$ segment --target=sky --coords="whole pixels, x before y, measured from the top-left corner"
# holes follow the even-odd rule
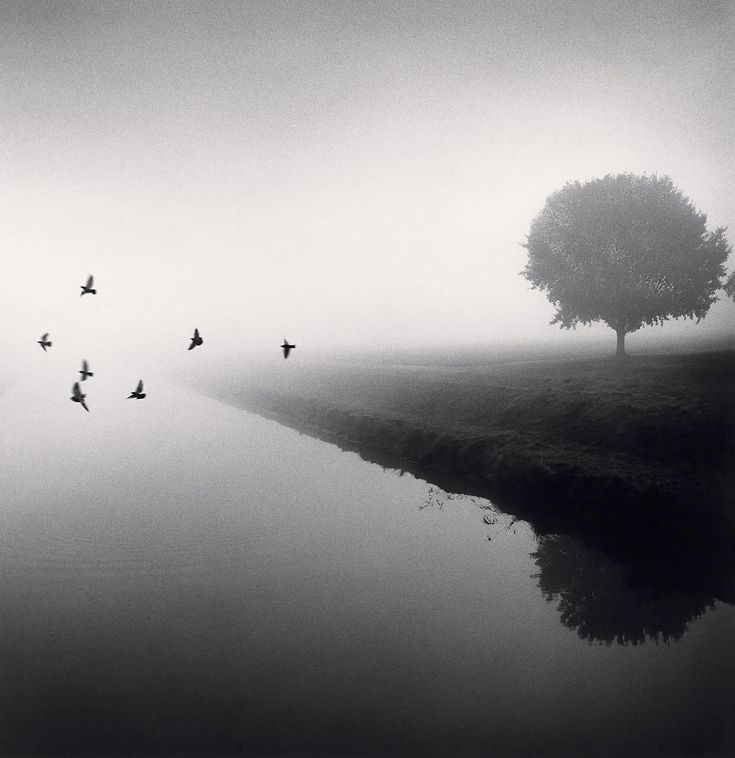
[[[2,153],[0,176],[0,350],[12,359],[27,353],[44,331],[70,356],[113,355],[130,361],[179,356],[197,325],[212,356],[275,350],[285,336],[305,353],[344,348],[490,344],[559,339],[569,344],[600,334],[614,343],[614,333],[601,326],[566,333],[549,324],[554,307],[519,274],[525,264],[524,235],[549,194],[569,182],[625,171],[668,174],[707,216],[709,229],[735,222],[735,4],[727,2],[587,2],[218,2],[0,3],[0,142]],[[722,301],[701,324],[674,322],[629,336],[629,348],[646,333],[691,339],[735,333],[735,302]],[[94,273],[99,295],[79,298],[79,286]]]

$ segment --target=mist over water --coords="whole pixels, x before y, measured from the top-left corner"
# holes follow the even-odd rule
[[[713,589],[731,580],[657,566],[656,552],[638,563],[619,562],[570,535],[518,521],[481,497],[460,496],[221,403],[222,391],[256,383],[300,398],[326,365],[334,387],[365,364],[433,369],[429,384],[465,367],[464,389],[498,364],[614,353],[614,333],[598,324],[569,333],[549,325],[554,308],[519,275],[527,256],[520,244],[548,195],[570,181],[623,172],[668,174],[708,217],[708,228],[733,225],[732,150],[735,139],[731,3],[590,2],[400,2],[97,3],[0,4],[0,132],[4,147],[0,199],[0,754],[9,758],[52,755],[411,755],[732,753],[735,749],[732,646],[735,612]],[[722,299],[700,324],[679,321],[628,335],[630,354],[733,348],[735,305]],[[82,383],[90,413],[69,399],[84,358],[96,376]],[[98,295],[78,296],[87,276],[94,275]],[[278,346],[285,339],[298,346],[285,362]],[[47,331],[53,344],[45,354],[35,342]],[[127,399],[142,378],[146,400]],[[195,327],[205,343],[187,351]]]
[[[640,645],[590,646],[576,627],[562,625],[556,601],[547,603],[538,586],[541,567],[545,593],[567,583],[547,543],[539,543],[527,525],[495,513],[488,501],[451,496],[408,475],[387,471],[331,446],[162,381],[148,382],[146,401],[128,400],[88,379],[89,415],[65,397],[44,392],[46,382],[30,381],[0,395],[5,430],[0,457],[5,503],[0,513],[2,748],[5,755],[108,754],[362,753],[528,751],[677,749],[686,744],[722,746],[732,739],[724,707],[732,674],[728,652],[735,621],[732,606],[695,609],[675,622],[688,632],[661,646],[655,623]]]

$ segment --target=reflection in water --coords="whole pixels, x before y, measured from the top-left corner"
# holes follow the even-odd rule
[[[665,552],[660,552],[657,545],[651,545],[642,557],[627,561],[615,560],[577,538],[563,534],[538,534],[529,523],[539,548],[531,554],[539,570],[534,576],[546,602],[557,603],[561,622],[586,640],[603,644],[638,645],[648,640],[668,644],[681,638],[691,622],[714,607],[716,588],[719,584],[709,571],[705,571],[695,561],[682,559],[685,553],[694,549],[692,544],[669,545]],[[489,541],[514,530],[519,518],[496,509],[490,501],[483,498],[447,492],[435,485],[429,485],[426,497],[419,510],[435,507],[441,509],[449,502],[458,501],[470,503],[483,511],[481,523],[490,528],[485,537]],[[725,602],[731,602],[729,596],[720,593]]]
[[[610,645],[614,643],[636,645],[647,640],[669,642],[680,639],[686,630],[689,622],[703,615],[714,603],[713,598],[681,591],[668,582],[665,587],[656,583],[651,575],[637,575],[631,567],[608,559],[598,551],[587,547],[578,540],[564,534],[538,536],[538,550],[532,555],[540,571],[534,575],[545,599],[549,602],[557,601],[562,623],[577,632],[581,638]]]
[[[637,644],[647,640],[668,642],[681,638],[689,623],[712,608],[715,600],[735,606],[735,525],[728,502],[702,503],[702,498],[720,496],[720,484],[712,491],[680,492],[672,502],[654,487],[646,491],[594,480],[578,481],[569,471],[557,481],[541,473],[535,478],[475,478],[461,465],[457,471],[439,453],[408,458],[393,450],[395,440],[379,431],[355,439],[336,425],[331,433],[306,419],[302,426],[275,413],[263,415],[303,430],[308,434],[358,454],[362,459],[430,483],[425,501],[418,510],[434,507],[440,510],[450,501],[464,499],[485,510],[482,525],[496,528],[485,533],[491,543],[521,519],[538,541],[538,551],[532,554],[540,570],[536,578],[545,598],[551,603],[558,598],[563,623],[576,630],[582,638],[606,643]]]
[[[483,509],[490,511],[492,515],[489,518],[493,519],[485,523],[496,523],[499,516],[498,512],[490,502],[480,498],[464,494],[446,491],[439,487],[434,485],[429,485],[424,499],[421,505],[417,506],[419,511],[435,508],[441,510],[449,503],[455,502],[464,503],[469,503]]]
[[[496,509],[490,501],[482,498],[456,493],[448,492],[435,485],[429,485],[424,503],[419,506],[419,511],[429,508],[437,507],[440,511],[446,503],[453,501],[468,502],[485,511],[481,522],[487,526],[498,527],[493,531],[489,532],[486,536],[487,541],[491,541],[503,532],[512,530],[515,535],[515,525],[520,520],[515,516],[506,514]]]

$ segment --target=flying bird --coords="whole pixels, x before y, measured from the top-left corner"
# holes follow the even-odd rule
[[[87,406],[85,401],[86,395],[81,392],[80,386],[78,382],[75,382],[72,389],[73,394],[71,400],[74,402],[80,403],[85,410],[89,412],[89,408]]]
[[[284,338],[284,341],[281,347],[283,350],[284,359],[288,358],[290,351],[297,346],[293,344],[289,344],[286,338]]]
[[[96,289],[93,288],[94,280],[93,276],[90,275],[87,281],[86,285],[81,285],[80,287],[82,290],[80,297],[86,294],[92,294],[97,295]]]
[[[49,333],[44,333],[38,343],[46,353],[47,347],[52,347],[52,342],[48,341]]]
[[[87,360],[82,360],[82,368],[79,372],[81,375],[81,381],[85,381],[89,377],[94,376],[94,373],[88,370],[89,368]]]
[[[146,397],[146,393],[143,392],[143,380],[141,379],[138,383],[137,388],[131,393],[127,399],[131,399],[133,398],[138,399],[142,399]]]
[[[203,344],[203,340],[200,336],[197,328],[195,328],[193,337],[191,337],[191,343],[188,350],[194,349],[194,347],[199,346]]]

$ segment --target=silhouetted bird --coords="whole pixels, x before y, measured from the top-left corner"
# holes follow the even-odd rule
[[[38,343],[46,353],[47,347],[52,347],[52,342],[48,340],[49,334],[45,333],[38,342]]]
[[[85,381],[89,377],[94,376],[93,372],[88,370],[88,363],[85,359],[82,362],[82,368],[79,372],[81,375],[81,381]]]
[[[290,351],[297,346],[293,344],[289,344],[286,338],[284,338],[284,341],[281,347],[283,350],[284,359],[288,358]]]
[[[146,395],[143,391],[143,381],[139,380],[137,387],[129,396],[127,399],[131,399],[133,398],[138,399],[142,399],[146,397]]]
[[[94,279],[92,275],[90,275],[87,281],[86,285],[81,285],[82,293],[81,291],[80,297],[86,294],[97,294],[96,289],[93,288]]]
[[[83,408],[89,412],[89,408],[87,406],[85,401],[86,395],[81,392],[80,386],[77,381],[73,386],[73,394],[71,400],[74,402],[80,403]]]
[[[193,337],[191,339],[191,343],[188,350],[192,350],[194,347],[199,346],[203,344],[203,340],[200,336],[197,328],[195,328]]]

